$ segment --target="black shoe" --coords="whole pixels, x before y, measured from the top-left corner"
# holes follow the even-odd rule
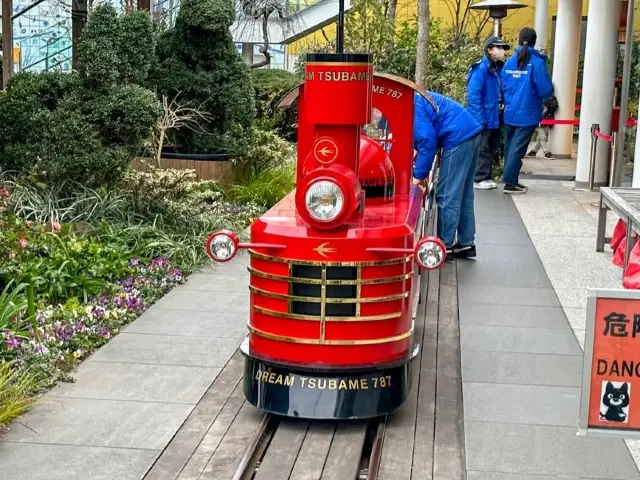
[[[472,244],[473,245],[463,245],[457,244],[452,248],[456,258],[472,258],[476,257],[476,246]]]
[[[454,248],[447,248],[446,251],[446,257],[445,262],[452,262],[455,258],[455,253],[453,249]]]
[[[506,184],[503,189],[503,193],[508,194],[522,194],[526,193],[528,189],[522,185],[518,184],[519,185],[512,185]]]

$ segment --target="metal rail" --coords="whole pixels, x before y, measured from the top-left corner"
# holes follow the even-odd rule
[[[370,455],[368,467],[368,474],[365,480],[377,480],[382,452],[383,442],[386,427],[387,417],[386,415],[385,418],[379,423]]]
[[[239,463],[231,480],[247,480],[251,479],[259,465],[259,461],[266,450],[271,439],[276,430],[278,421],[271,414],[265,414],[262,418],[261,422],[256,432],[249,443],[245,452]]]

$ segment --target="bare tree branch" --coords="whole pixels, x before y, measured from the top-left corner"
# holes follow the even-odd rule
[[[194,108],[179,100],[180,93],[179,93],[169,102],[167,96],[163,95],[162,99],[163,107],[163,115],[158,121],[155,127],[152,135],[156,153],[156,164],[160,168],[160,161],[166,135],[169,130],[177,130],[184,128],[197,132],[206,133],[200,124],[201,119],[208,123],[213,117],[209,113],[198,108]]]

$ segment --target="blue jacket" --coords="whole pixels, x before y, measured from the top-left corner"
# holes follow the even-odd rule
[[[438,113],[434,108],[423,96],[417,93],[414,96],[414,147],[417,152],[417,156],[414,168],[414,177],[418,179],[425,179],[429,175],[438,147],[446,150],[453,148],[481,132],[483,128],[463,106],[451,99],[435,92],[429,91],[428,93],[434,101],[438,109]]]
[[[497,66],[492,64],[491,60],[485,55],[483,59],[472,65],[467,76],[467,96],[468,110],[484,129],[496,129],[500,128],[500,118],[501,80],[500,76],[502,69],[502,63]]]
[[[530,55],[530,61],[523,70],[518,70],[517,57],[522,47],[518,47],[505,64],[502,71],[502,83],[505,106],[504,115],[505,124],[518,127],[525,127],[538,125],[542,119],[543,107],[543,101],[553,94],[553,86],[552,81],[548,73],[546,63],[547,57],[533,48],[528,48]]]

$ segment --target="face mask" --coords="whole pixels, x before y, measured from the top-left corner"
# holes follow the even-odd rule
[[[505,51],[502,49],[494,49],[493,53],[492,54],[493,59],[497,61],[501,61],[504,60],[505,56]]]

